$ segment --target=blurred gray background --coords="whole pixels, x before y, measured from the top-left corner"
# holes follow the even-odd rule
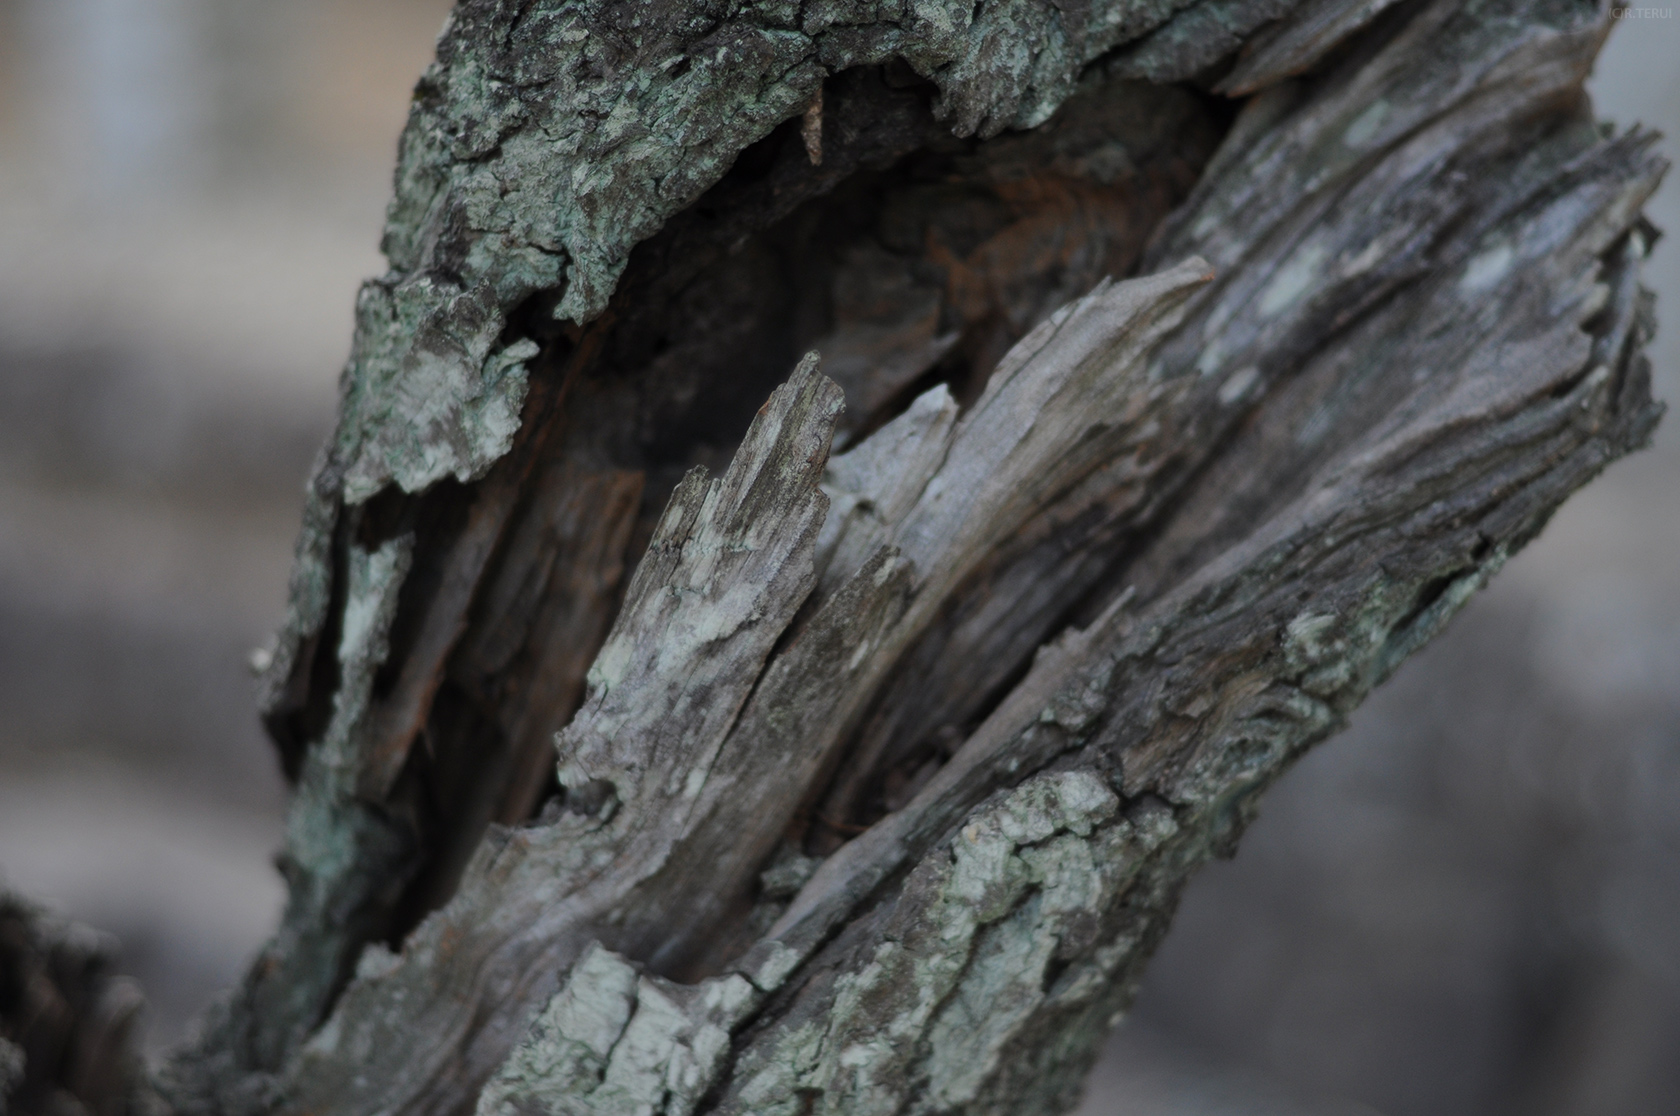
[[[160,1051],[240,968],[276,919],[282,890],[269,858],[279,839],[284,788],[255,720],[246,658],[278,621],[307,463],[329,427],[357,281],[381,268],[376,246],[396,137],[448,0],[0,0],[0,878],[122,938],[126,965],[149,991],[148,1046]],[[1092,1077],[1083,1116],[1680,1113],[1680,422],[1670,421],[1652,450],[1616,466],[1568,505],[1532,547],[1361,711],[1352,730],[1313,753],[1273,791],[1235,861],[1216,865],[1195,882],[1138,1002]],[[1602,116],[1680,131],[1680,21],[1670,14],[1617,27],[1592,84]],[[1669,322],[1680,323],[1680,250],[1663,241],[1648,272]],[[1680,398],[1678,323],[1655,343],[1659,395]],[[1668,185],[1649,215],[1680,235],[1680,188]]]

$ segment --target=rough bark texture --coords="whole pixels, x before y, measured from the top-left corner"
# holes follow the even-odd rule
[[[1198,3],[699,5],[462,0],[415,98],[385,240],[392,271],[364,288],[337,431],[310,486],[288,620],[266,676],[265,717],[298,788],[282,860],[292,896],[276,938],[141,1103],[184,1113],[1030,1113],[1066,1107],[1197,866],[1233,848],[1262,790],[1436,630],[1603,464],[1643,443],[1658,418],[1641,349],[1655,321],[1637,272],[1654,234],[1639,213],[1664,169],[1649,135],[1596,125],[1581,90],[1609,12],[1574,0],[1202,0]]]

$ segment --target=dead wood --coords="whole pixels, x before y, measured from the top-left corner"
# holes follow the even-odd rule
[[[312,481],[287,621],[265,683],[265,716],[297,785],[283,860],[292,895],[282,925],[243,983],[158,1079],[155,1103],[181,1113],[1033,1113],[1066,1107],[1197,866],[1233,848],[1263,789],[1449,618],[1581,483],[1646,440],[1658,416],[1641,347],[1655,327],[1638,269],[1654,235],[1639,213],[1665,169],[1650,134],[1598,126],[1581,91],[1609,15],[1571,0],[1121,3],[711,8],[462,0],[416,95],[385,243],[392,271],[364,288],[338,429]]]

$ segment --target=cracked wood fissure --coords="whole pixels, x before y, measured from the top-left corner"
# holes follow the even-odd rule
[[[1664,171],[1651,134],[1597,126],[1581,89],[1610,16],[1577,0],[1211,0],[1177,3],[729,6],[464,1],[450,18],[405,133],[385,247],[393,271],[364,288],[339,424],[309,491],[289,619],[266,681],[265,713],[298,784],[287,835],[288,912],[244,983],[160,1075],[155,1102],[183,1113],[1032,1113],[1066,1107],[1198,864],[1232,849],[1262,790],[1434,632],[1596,470],[1646,441],[1658,415],[1642,350],[1655,321],[1638,269],[1654,235],[1639,213]]]

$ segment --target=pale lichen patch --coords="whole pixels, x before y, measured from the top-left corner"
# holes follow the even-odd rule
[[[1468,292],[1477,292],[1489,289],[1502,281],[1513,265],[1516,257],[1513,247],[1505,242],[1493,246],[1476,255],[1466,264],[1460,283],[1461,288]]]
[[[1352,149],[1363,149],[1368,146],[1390,114],[1391,107],[1386,100],[1378,100],[1366,107],[1352,122],[1343,134],[1343,142]]]
[[[751,1067],[737,1094],[753,1113],[794,1111],[800,1096],[817,1098],[815,1112],[893,1113],[906,1101],[904,1068],[915,1050],[924,1049],[931,1088],[925,1101],[934,1108],[970,1100],[995,1070],[1005,1048],[1045,998],[1044,974],[1064,939],[1112,903],[1137,865],[1138,833],[1119,815],[1119,798],[1094,772],[1075,770],[1036,776],[976,813],[953,837],[947,854],[924,863],[886,937],[857,968],[839,975],[820,1031],[804,1024],[781,1035],[766,1062]]]
[[[762,1000],[762,994],[743,978],[733,974],[685,987],[641,972],[622,957],[594,943],[581,956],[561,988],[537,1016],[527,1034],[479,1095],[477,1116],[687,1116],[714,1081],[729,1048],[731,1030]]]
[[[1277,272],[1262,291],[1259,302],[1259,311],[1262,317],[1272,317],[1294,304],[1318,284],[1322,266],[1328,257],[1328,252],[1323,245],[1315,241],[1298,248]]]

